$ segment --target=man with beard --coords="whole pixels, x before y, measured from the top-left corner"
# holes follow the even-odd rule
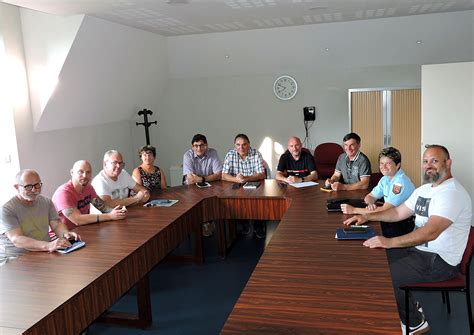
[[[3,205],[0,223],[0,264],[5,263],[8,258],[14,258],[27,250],[34,251],[46,251],[51,252],[59,249],[63,249],[72,246],[68,239],[80,240],[80,236],[74,232],[70,232],[67,228],[59,219],[51,200],[40,195],[43,184],[39,175],[36,171],[27,169],[19,172],[16,177],[16,182],[14,186],[18,194]],[[51,241],[48,232],[50,227],[59,238]]]
[[[126,209],[121,206],[117,206],[114,208],[109,207],[96,193],[94,189],[90,184],[92,170],[89,162],[84,160],[75,162],[70,172],[71,176],[71,180],[59,187],[54,194],[52,199],[58,214],[61,220],[69,229],[73,229],[77,226],[104,221],[115,220],[120,220],[126,217]],[[90,206],[91,202],[102,214],[90,214]]]
[[[418,282],[433,282],[451,279],[458,275],[460,262],[466,246],[471,225],[472,209],[470,196],[463,187],[451,174],[452,161],[448,151],[443,145],[428,145],[424,153],[423,160],[424,180],[425,184],[415,190],[405,203],[399,206],[380,212],[351,217],[344,224],[360,224],[367,221],[386,221],[391,222],[403,220],[414,214],[416,215],[414,231],[398,237],[388,238],[377,236],[365,241],[363,245],[370,248],[386,248],[398,310],[402,324],[402,331],[405,335],[405,307],[404,292],[399,287]],[[420,304],[410,296],[409,305],[410,334],[423,334],[429,331],[430,327],[427,322]]]

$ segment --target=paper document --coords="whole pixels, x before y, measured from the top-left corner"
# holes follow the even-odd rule
[[[319,184],[317,182],[309,181],[307,182],[296,183],[288,184],[296,188],[300,188],[314,186]]]

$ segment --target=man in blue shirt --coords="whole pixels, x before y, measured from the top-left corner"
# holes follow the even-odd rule
[[[364,200],[367,205],[367,208],[355,208],[347,204],[342,204],[341,208],[344,214],[366,214],[372,212],[382,211],[394,207],[401,205],[412,194],[415,189],[414,185],[410,179],[401,168],[401,154],[399,150],[393,147],[383,148],[379,155],[379,167],[383,176],[375,188],[370,193],[365,196]],[[383,222],[381,225],[384,237],[394,237],[408,233],[414,229],[414,222],[411,217],[400,222]],[[375,204],[377,200],[383,197],[384,201],[384,205],[379,207]]]
[[[192,139],[192,148],[185,152],[183,159],[183,182],[188,185],[200,182],[210,182],[220,180],[222,171],[222,164],[215,149],[208,147],[207,138],[201,134],[195,134]]]

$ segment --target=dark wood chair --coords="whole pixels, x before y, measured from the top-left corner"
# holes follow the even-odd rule
[[[322,143],[317,146],[314,151],[314,158],[319,179],[325,179],[329,178],[333,175],[338,157],[344,152],[343,148],[339,144],[327,142],[328,143]]]
[[[405,291],[406,317],[405,321],[406,329],[406,334],[409,334],[409,295],[410,291],[441,291],[443,298],[443,302],[445,301],[447,305],[447,310],[449,314],[451,310],[449,299],[449,292],[455,291],[456,292],[463,292],[466,297],[466,302],[470,333],[473,334],[474,330],[472,319],[472,311],[470,293],[470,266],[474,245],[474,228],[471,227],[468,240],[460,265],[460,274],[456,277],[452,279],[444,281],[419,283],[412,284],[401,287],[399,287]]]

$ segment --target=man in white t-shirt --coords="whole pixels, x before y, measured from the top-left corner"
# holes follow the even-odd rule
[[[426,148],[423,157],[423,167],[425,184],[415,190],[409,198],[401,205],[381,212],[352,217],[343,223],[348,224],[360,224],[367,221],[384,221],[391,222],[403,220],[412,215],[416,215],[414,231],[405,235],[392,238],[377,236],[364,242],[364,246],[372,248],[386,248],[387,252],[399,314],[402,321],[402,331],[405,335],[405,308],[404,291],[399,287],[418,282],[433,282],[451,279],[458,275],[459,267],[467,242],[471,226],[472,212],[471,198],[465,189],[451,174],[452,161],[448,151],[443,145],[431,145]],[[430,328],[425,318],[420,304],[410,297],[409,305],[410,334],[425,334]]]
[[[115,150],[109,150],[104,154],[103,169],[99,174],[95,176],[92,182],[92,185],[99,197],[111,207],[114,207],[119,205],[126,206],[147,202],[150,196],[150,195],[147,189],[134,181],[134,179],[123,169],[125,165],[121,154]],[[135,192],[135,196],[129,196],[130,189]]]

